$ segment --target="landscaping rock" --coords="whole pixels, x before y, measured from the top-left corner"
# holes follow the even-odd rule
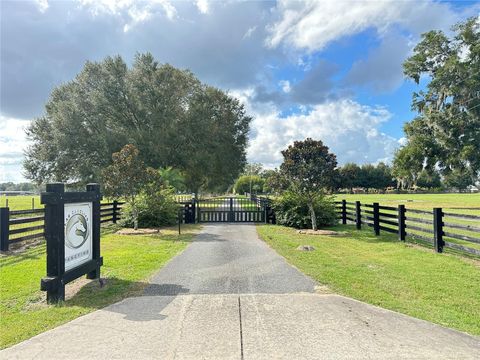
[[[160,233],[159,229],[147,228],[140,228],[136,230],[134,229],[129,228],[125,228],[116,232],[117,234],[122,235],[156,235]]]
[[[301,245],[295,250],[304,251],[313,251],[316,249],[313,246],[309,245]]]

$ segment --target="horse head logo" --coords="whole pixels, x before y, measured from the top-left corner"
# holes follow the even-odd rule
[[[81,247],[86,241],[88,237],[88,227],[87,222],[84,216],[80,214],[74,214],[68,221],[66,225],[65,234],[65,245],[71,248],[74,249]]]
[[[74,226],[75,230],[75,234],[79,236],[85,237],[86,231],[87,231],[85,226],[84,226],[83,222],[79,220],[79,221],[76,222]]]

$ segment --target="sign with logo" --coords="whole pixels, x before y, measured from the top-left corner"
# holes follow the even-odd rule
[[[65,234],[65,271],[72,269],[92,259],[92,203],[72,203],[68,204],[65,204],[64,210],[65,218],[64,224]]]
[[[100,229],[101,217],[100,202],[102,198],[99,184],[88,184],[85,192],[65,192],[65,186],[61,183],[46,184],[46,191],[41,193],[41,203],[45,205],[45,233],[47,254],[46,258],[47,264],[47,276],[41,279],[40,289],[47,292],[47,303],[54,303],[65,300],[65,285],[74,280],[84,275],[89,279],[100,279],[100,269],[103,264],[103,259],[100,254]]]

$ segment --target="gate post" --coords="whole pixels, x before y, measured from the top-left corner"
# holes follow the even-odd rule
[[[100,278],[100,268],[103,264],[103,261],[100,255],[100,221],[92,221],[92,239],[93,237],[92,246],[92,258],[97,261],[96,268],[87,274],[87,279],[95,279]],[[101,214],[100,210],[101,196],[100,189],[100,185],[95,183],[91,183],[86,185],[87,192],[93,192],[96,196],[95,201],[92,201],[92,213],[93,219],[100,219]]]
[[[196,222],[196,199],[194,198],[192,198],[192,202],[191,215],[191,223],[195,224]]]
[[[9,208],[7,207],[4,207],[0,208],[0,250],[3,251],[8,251],[9,249]]]
[[[233,199],[234,198],[230,197],[230,203],[229,220],[230,222],[234,222],[235,220],[234,216],[235,216],[233,212]]]
[[[58,195],[59,200],[53,203],[45,203],[42,198],[42,203],[45,204],[45,233],[47,253],[47,277],[48,283],[42,278],[41,289],[47,291],[47,303],[56,303],[65,299],[65,285],[61,280],[65,272],[65,259],[64,236],[64,204],[62,196],[65,192],[63,183],[51,183],[46,185],[46,192]]]

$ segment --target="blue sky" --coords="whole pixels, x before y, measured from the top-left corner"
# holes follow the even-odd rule
[[[28,146],[23,130],[31,120],[42,115],[44,106],[53,87],[73,79],[87,60],[100,61],[106,56],[119,54],[130,64],[136,52],[151,52],[159,62],[190,69],[204,82],[220,87],[241,100],[253,118],[248,154],[249,161],[263,162],[268,168],[278,166],[281,161],[280,151],[293,141],[310,137],[323,140],[337,155],[339,162],[373,163],[391,160],[393,152],[401,144],[403,124],[413,118],[410,105],[412,91],[418,91],[419,87],[403,77],[401,64],[410,54],[422,33],[434,29],[448,32],[452,25],[471,16],[479,16],[480,2],[396,1],[273,1],[251,2],[201,0],[192,2],[115,0],[42,1],[1,1],[1,16],[0,181],[22,181],[23,150]]]

